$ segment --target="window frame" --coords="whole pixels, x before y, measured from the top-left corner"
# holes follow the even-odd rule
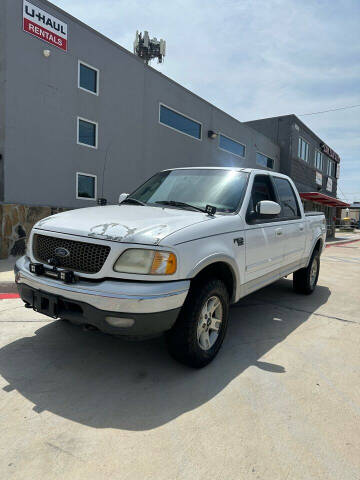
[[[86,92],[96,96],[99,96],[100,81],[100,70],[97,68],[79,59],[78,60],[78,88]],[[94,92],[85,88],[80,85],[80,66],[82,65],[93,70],[97,73],[96,80],[96,92]]]
[[[309,164],[309,159],[310,143],[301,136],[299,136],[298,145],[298,150],[297,154],[298,158],[308,164]],[[301,141],[305,143],[308,147],[307,150],[307,154],[306,159],[304,159],[299,155],[299,151],[300,143]],[[301,149],[300,153],[301,155],[301,151],[302,151]]]
[[[221,132],[218,133],[218,138],[217,147],[218,149],[235,156],[242,159],[246,159],[246,152],[247,148],[246,145],[237,140],[234,139],[226,135]],[[243,148],[244,146],[244,156],[242,156],[220,147],[220,138],[221,136],[242,146]]]
[[[176,132],[198,141],[202,141],[203,129],[203,123],[187,115],[186,115],[179,111],[161,102],[159,102],[158,115],[158,123],[163,126],[164,126]],[[175,113],[196,123],[200,125],[200,138],[193,136],[189,134],[164,123],[161,120],[161,106],[162,106]]]
[[[322,173],[323,172],[323,168],[324,162],[323,154],[319,149],[315,148],[315,156],[314,161],[315,167],[318,171]],[[317,160],[317,154],[321,155],[320,156],[321,164],[321,168],[318,167]]]
[[[271,167],[264,167],[267,168],[271,171],[274,171],[275,165],[275,159],[259,151],[256,151],[255,153],[255,157],[256,165],[262,166],[261,165],[257,163],[256,154],[258,153],[273,161],[273,165],[272,169]]]
[[[98,150],[98,122],[96,122],[80,116],[77,116],[77,136],[76,141],[77,139],[77,144],[83,146],[94,149]],[[84,121],[85,122],[90,123],[96,126],[95,135],[95,146],[80,142],[79,139],[79,130],[80,120]]]
[[[97,199],[97,175],[88,173],[80,172],[76,172],[76,199],[79,200],[96,201]],[[79,182],[78,184],[79,175],[95,178],[94,189],[94,197],[92,198],[79,196]]]

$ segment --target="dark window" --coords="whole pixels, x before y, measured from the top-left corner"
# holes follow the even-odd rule
[[[300,218],[300,211],[296,197],[292,187],[288,180],[283,178],[275,177],[273,179],[278,193],[280,204],[282,208],[281,213],[282,218]]]
[[[307,162],[308,162],[309,158],[309,143],[300,137],[299,136],[298,151],[298,157]]]
[[[97,148],[97,126],[95,123],[87,121],[82,119],[78,119],[78,142],[80,143]]]
[[[333,161],[329,159],[328,161],[328,165],[327,174],[334,177],[336,176],[336,163]]]
[[[260,201],[267,200],[278,202],[269,176],[267,175],[257,175],[255,176],[250,199],[247,212],[247,219],[248,223],[264,223],[267,221],[274,221],[274,218],[268,219],[260,218],[256,212],[256,206]]]
[[[320,151],[316,150],[315,153],[315,167],[320,171],[324,170],[323,169],[323,160],[322,153]]]
[[[92,68],[81,63],[80,62],[79,69],[79,86],[84,89],[97,94],[98,92],[98,71]]]
[[[191,136],[198,139],[201,139],[201,124],[187,117],[168,108],[163,105],[160,105],[160,123],[175,129],[181,132]]]
[[[272,169],[274,168],[274,160],[258,152],[256,154],[256,163],[261,166],[264,167]]]
[[[84,174],[77,174],[77,197],[80,198],[95,199],[96,197],[96,178],[97,177]]]
[[[336,177],[336,174],[337,166],[336,162],[333,162],[332,172],[332,176],[335,177]]]
[[[245,146],[242,144],[231,139],[220,134],[219,137],[219,148],[220,148],[240,157],[245,157]]]

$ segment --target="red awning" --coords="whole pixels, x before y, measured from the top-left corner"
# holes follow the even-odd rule
[[[303,192],[305,193],[300,193],[300,197],[306,200],[308,200],[329,206],[338,207],[343,208],[350,207],[350,204],[344,202],[336,198],[317,192]]]

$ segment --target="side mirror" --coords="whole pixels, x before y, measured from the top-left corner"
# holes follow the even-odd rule
[[[127,193],[123,193],[119,195],[119,198],[118,203],[120,204],[130,195]]]
[[[258,215],[263,216],[275,216],[281,213],[281,207],[278,203],[271,201],[267,200],[263,200],[263,201],[258,202],[256,206],[256,211]]]

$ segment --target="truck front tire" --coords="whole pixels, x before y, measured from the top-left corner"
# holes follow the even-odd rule
[[[229,293],[224,283],[218,279],[211,279],[203,283],[192,287],[178,318],[173,328],[166,335],[170,354],[177,360],[182,363],[194,368],[202,368],[212,361],[217,354],[223,342],[227,328],[229,311]]]
[[[320,269],[320,252],[316,249],[313,253],[310,261],[308,266],[297,271],[293,275],[293,287],[295,292],[308,295],[313,293],[315,289],[318,280]]]

